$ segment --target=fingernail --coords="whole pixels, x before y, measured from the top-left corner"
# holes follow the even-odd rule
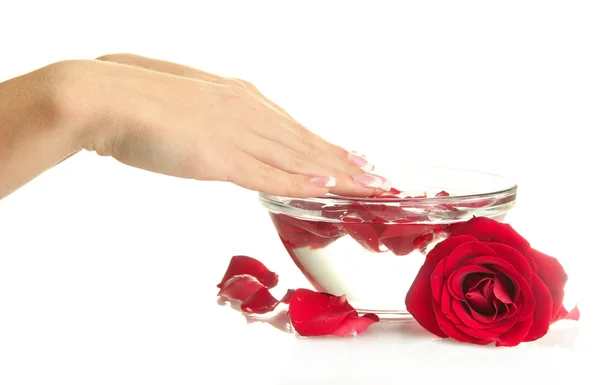
[[[336,180],[334,177],[324,176],[315,176],[310,179],[311,183],[320,188],[325,188],[334,187],[336,184]]]
[[[385,178],[376,175],[370,174],[359,174],[352,177],[355,182],[363,186],[373,188],[377,188],[386,191],[391,191],[391,182]]]
[[[353,165],[357,166],[363,170],[363,171],[368,172],[373,171],[374,167],[365,157],[355,152],[350,152],[347,157],[349,163]]]

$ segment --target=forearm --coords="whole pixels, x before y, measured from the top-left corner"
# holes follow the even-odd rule
[[[0,199],[10,194],[57,163],[80,150],[76,133],[78,123],[68,108],[64,105],[66,100],[61,89],[66,85],[62,78],[60,71],[56,72],[56,65],[51,65],[0,84]]]

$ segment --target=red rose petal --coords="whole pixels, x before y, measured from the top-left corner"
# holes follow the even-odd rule
[[[467,242],[477,241],[475,238],[469,235],[462,235],[460,236],[453,236],[446,239],[439,243],[427,254],[425,263],[432,263],[435,267],[442,259],[447,257],[450,253],[460,245]]]
[[[414,249],[416,249],[420,250],[423,254],[426,252],[427,248],[434,238],[434,233],[432,232],[430,233],[426,233],[421,235],[414,239],[413,244]]]
[[[554,317],[552,321],[552,323],[556,322],[560,320],[565,319],[569,313],[564,306],[561,305],[561,306],[558,312]]]
[[[383,225],[374,225],[367,223],[343,223],[342,226],[348,235],[349,235],[366,249],[372,252],[382,252],[379,246],[379,236],[383,229]]]
[[[441,302],[441,310],[442,314],[455,324],[461,322],[460,318],[457,316],[452,308],[452,304],[454,300],[450,294],[448,288],[447,284],[442,291]]]
[[[446,263],[448,259],[442,259],[435,267],[434,271],[430,274],[429,279],[429,283],[431,298],[439,304],[441,304],[442,296],[447,284],[447,278],[444,273]],[[418,274],[415,280],[417,279],[421,279]]]
[[[443,335],[454,339],[460,342],[464,342],[476,344],[481,345],[485,345],[490,344],[493,340],[486,340],[478,339],[467,334],[463,332],[455,326],[457,325],[451,321],[442,314],[440,306],[434,304],[434,310],[437,322],[439,325],[439,327],[442,331]]]
[[[439,192],[434,196],[439,197],[447,197],[451,195],[447,192],[443,190]]]
[[[241,310],[247,313],[264,314],[272,311],[279,305],[280,301],[273,297],[272,295],[266,287],[262,286],[255,293],[251,295],[242,302],[241,306]]]
[[[428,238],[419,238],[430,234],[429,242],[433,237],[433,231],[435,230],[435,226],[430,225],[412,224],[394,224],[392,225],[386,225],[384,230],[379,237],[380,242],[383,244],[396,255],[402,256],[410,254],[414,250],[426,244]]]
[[[516,323],[505,333],[499,336],[496,341],[496,346],[502,346],[511,347],[516,346],[523,342],[525,337],[530,330],[534,321],[532,316],[520,322]]]
[[[326,293],[316,292],[306,289],[296,289],[291,296],[289,306],[289,314],[292,325],[297,332],[303,336],[319,336],[329,334],[340,325],[345,318],[350,315],[357,315],[355,309],[349,304],[344,296],[340,297]]]
[[[526,240],[512,228],[509,224],[498,222],[492,219],[484,217],[474,217],[455,230],[453,235],[470,235],[483,242],[495,242],[505,244],[516,249],[524,255],[529,251],[530,247],[529,242]]]
[[[479,277],[479,280],[493,277],[494,273],[485,267],[481,266],[470,265],[461,267],[453,272],[448,278],[448,288],[453,297],[458,300],[465,300],[465,280],[471,275]]]
[[[308,247],[312,249],[320,249],[332,243],[339,238],[344,235],[343,231],[334,223],[303,220],[292,217],[287,215],[271,213],[271,218],[280,237],[285,244],[292,249],[297,248]]]
[[[564,296],[564,288],[568,280],[568,276],[560,262],[556,259],[532,248],[530,249],[528,254],[533,260],[537,266],[537,274],[548,289],[552,297],[553,303],[552,311],[553,319],[557,317],[559,311],[563,304]]]
[[[368,313],[360,317],[356,315],[349,315],[333,330],[328,334],[342,337],[352,335],[350,336],[355,336],[362,333],[370,326],[374,323],[379,322],[379,318],[376,314]]]
[[[527,258],[516,249],[512,247],[505,244],[494,242],[487,242],[484,244],[496,252],[498,256],[507,261],[519,272],[525,277],[528,282],[531,280],[532,270]]]
[[[395,188],[391,188],[389,192],[391,194],[396,195],[400,195],[402,192],[399,190]]]
[[[517,306],[513,304],[505,304],[495,300],[494,305],[497,309],[498,314],[495,318],[494,323],[490,323],[487,327],[488,330],[497,334],[501,334],[507,331],[515,324],[520,321],[517,315],[519,311]]]
[[[431,278],[433,270],[437,263],[434,258],[430,258],[422,265],[405,298],[405,304],[408,311],[421,326],[433,334],[443,338],[448,337],[441,329],[437,321],[434,310],[433,299],[431,290],[432,284]],[[430,252],[428,256],[432,253]]]
[[[569,320],[573,320],[578,321],[580,318],[580,311],[578,307],[579,306],[575,306],[563,319]]]
[[[289,304],[291,297],[295,291],[294,289],[288,289],[286,293],[282,298],[280,301],[280,302],[285,304]]]
[[[475,241],[464,243],[456,247],[448,256],[443,275],[448,276],[466,262],[473,258],[484,256],[496,257],[496,252],[481,242]]]
[[[383,204],[370,204],[366,205],[360,205],[365,209],[378,218],[382,219],[384,221],[395,221],[406,217],[412,214],[411,212],[404,209],[398,206],[389,205]]]
[[[472,310],[472,314],[479,322],[488,323],[494,321],[497,314],[497,310],[487,298],[482,294],[478,292],[469,292],[464,295],[467,299],[467,304]]]
[[[237,275],[232,277],[224,283],[223,283],[221,288],[217,295],[227,299],[244,301],[255,293],[260,289],[266,287],[253,276],[245,274],[243,275]]]
[[[529,331],[523,341],[527,342],[536,340],[544,336],[548,332],[551,321],[553,317],[553,313],[552,295],[544,283],[536,274],[532,276],[531,286],[535,299],[535,308],[532,316],[533,322]]]
[[[552,320],[551,324],[552,323],[562,320],[574,320],[576,321],[580,319],[580,311],[577,305],[570,311],[567,311],[565,307],[561,306],[558,312]]]
[[[217,286],[219,289],[223,288],[225,283],[232,277],[242,275],[249,275],[255,278],[260,283],[268,288],[272,288],[276,286],[278,282],[278,275],[270,270],[258,260],[247,256],[239,255],[231,258],[229,265],[221,281]]]
[[[469,328],[474,329],[483,329],[484,325],[478,320],[473,317],[469,308],[467,304],[461,301],[456,300],[452,298],[451,305],[452,311],[460,321],[462,323]],[[488,336],[483,338],[489,338]],[[471,335],[473,333],[468,333]],[[494,335],[490,336],[493,337]]]
[[[404,256],[409,254],[415,249],[414,242],[414,237],[396,237],[392,238],[381,239],[381,243],[386,247],[393,253],[398,256]]]
[[[508,288],[505,280],[499,278],[498,280],[497,278],[493,287],[493,292],[495,297],[504,304],[513,304],[513,300],[509,291],[513,288]]]

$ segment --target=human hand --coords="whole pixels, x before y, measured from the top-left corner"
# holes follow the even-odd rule
[[[280,107],[266,98],[250,83],[235,79],[221,77],[181,65],[132,55],[119,54],[104,56],[95,61],[78,62],[76,85],[70,95],[93,95],[88,112],[92,124],[87,126],[83,147],[135,167],[172,176],[202,180],[228,181],[248,189],[279,195],[294,197],[318,196],[330,192],[335,194],[367,196],[376,195],[392,187],[385,178],[365,173],[373,168],[363,157],[345,150],[326,141],[305,128]]]

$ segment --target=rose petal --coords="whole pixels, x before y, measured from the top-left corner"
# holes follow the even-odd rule
[[[466,342],[481,345],[485,345],[490,344],[493,340],[478,339],[465,333],[457,328],[455,323],[451,321],[442,314],[440,305],[434,304],[433,306],[436,319],[442,332],[444,336],[447,336],[461,342]]]
[[[472,329],[484,329],[484,325],[480,321],[476,319],[472,315],[472,311],[470,311],[468,305],[464,302],[453,299],[451,305],[453,312],[464,325]]]
[[[278,282],[278,275],[267,268],[264,264],[257,260],[248,256],[238,255],[231,258],[229,265],[221,281],[217,286],[219,288],[223,288],[226,281],[235,276],[242,275],[249,275],[255,278],[260,283],[268,288],[272,288],[276,286]]]
[[[404,256],[409,254],[416,249],[414,244],[415,238],[414,236],[405,237],[399,236],[397,237],[380,239],[381,243],[386,247],[393,253],[398,256]]]
[[[293,249],[296,248],[308,247],[312,249],[320,249],[332,243],[339,238],[344,235],[343,231],[334,223],[313,221],[297,219],[287,215],[271,213],[271,217],[277,231],[284,244]]]
[[[577,305],[562,319],[569,320],[573,320],[578,321],[580,318],[580,311]]]
[[[427,248],[434,238],[434,234],[435,233],[431,232],[430,233],[426,233],[421,235],[414,239],[413,244],[413,248],[416,249],[420,250],[423,254],[426,252]]]
[[[529,263],[527,258],[516,249],[512,247],[505,244],[494,242],[486,242],[485,245],[494,250],[499,257],[507,261],[519,272],[525,277],[528,282],[530,281],[532,273],[531,265]]]
[[[350,336],[355,336],[362,333],[370,326],[374,323],[379,322],[379,318],[376,314],[368,313],[360,317],[356,315],[349,315],[334,329],[330,332],[328,334],[342,337],[352,335]]]
[[[469,235],[464,235],[460,236],[452,236],[446,239],[439,243],[427,254],[426,258],[425,263],[433,264],[434,268],[443,258],[449,257],[447,256],[455,249],[462,244],[469,242],[476,241],[476,239]]]
[[[453,235],[470,235],[483,242],[495,242],[505,244],[514,248],[523,254],[526,254],[530,248],[529,242],[526,240],[512,228],[509,224],[498,222],[492,219],[484,217],[474,217],[459,227],[455,229]]]
[[[382,252],[379,246],[379,236],[383,231],[384,225],[378,225],[366,223],[343,223],[342,226],[346,233],[354,239],[366,249],[372,252]]]
[[[440,328],[435,316],[431,291],[431,263],[425,263],[420,269],[407,294],[405,301],[406,309],[421,326],[433,334],[443,338],[447,336]]]
[[[503,346],[510,347],[519,345],[520,343],[524,341],[524,338],[530,330],[533,323],[533,317],[529,317],[529,318],[517,323],[510,328],[507,332],[499,336],[496,341],[496,346]]]
[[[531,286],[535,299],[535,308],[532,316],[533,322],[529,331],[523,341],[527,342],[536,340],[544,336],[548,332],[551,321],[553,317],[552,309],[553,307],[551,293],[543,282],[536,274],[532,276]]]
[[[255,293],[260,289],[266,287],[253,276],[245,274],[243,275],[237,275],[232,277],[224,283],[217,295],[227,299],[244,301]]]
[[[244,300],[241,305],[241,310],[247,313],[264,314],[272,311],[279,305],[280,301],[273,297],[267,288],[263,286],[264,287],[259,288],[256,292]]]
[[[289,314],[292,325],[297,332],[303,336],[316,336],[327,335],[337,328],[346,317],[350,315],[358,315],[353,307],[349,304],[344,296],[340,297],[326,293],[316,292],[306,289],[296,289],[289,299]]]
[[[412,213],[398,206],[382,204],[366,204],[361,206],[365,207],[363,208],[375,216],[385,221],[393,221],[404,218]]]
[[[557,318],[558,313],[563,303],[564,297],[564,288],[568,280],[568,276],[560,262],[556,259],[532,248],[530,249],[528,254],[534,261],[537,266],[537,274],[548,289],[552,297],[553,305],[552,310],[553,318]]]
[[[282,298],[280,301],[280,302],[285,304],[289,304],[291,297],[295,291],[294,289],[288,289],[286,293]]]
[[[573,320],[578,321],[580,318],[580,311],[577,305],[570,311],[567,311],[565,307],[563,306],[562,305],[559,311],[554,318],[553,317],[552,323],[556,322],[560,320]]]
[[[441,303],[440,301],[441,307],[441,311],[444,316],[454,323],[460,323],[461,321],[459,317],[455,313],[452,306],[454,299],[450,294],[448,289],[448,285],[445,285],[443,292],[442,290]]]
[[[480,322],[489,323],[493,321],[497,313],[496,308],[492,304],[485,296],[480,293],[475,292],[473,293],[466,293],[465,296],[467,300],[467,305],[470,307],[472,315]],[[479,317],[475,317],[476,314]]]
[[[399,224],[386,225],[384,230],[379,237],[380,242],[383,244],[396,255],[407,255],[413,251],[427,244],[433,237],[433,231],[435,230],[435,226],[430,225],[412,224],[407,224],[397,223]]]
[[[444,275],[448,276],[466,262],[470,259],[483,256],[495,257],[497,256],[495,252],[483,243],[478,241],[470,241],[462,244],[456,247],[448,256],[444,270]]]
[[[475,276],[479,278],[479,280],[493,277],[494,273],[488,269],[482,266],[477,266],[471,265],[467,266],[461,267],[453,272],[448,279],[450,294],[451,292],[452,296],[458,300],[465,300],[465,281],[468,277]]]
[[[448,259],[442,259],[437,265],[434,270],[429,277],[430,281],[431,298],[439,304],[441,304],[442,298],[443,293],[447,284],[448,279],[445,275],[445,265]]]
[[[507,287],[510,283],[503,279],[499,278],[495,282],[493,286],[493,293],[495,297],[504,304],[514,304],[509,291],[513,291],[513,287]]]
[[[443,190],[439,192],[434,196],[439,197],[447,197],[451,195],[447,192]]]
[[[519,321],[518,315],[519,311],[517,306],[513,304],[505,304],[495,299],[494,304],[497,314],[494,321],[488,324],[487,329],[494,332],[498,334],[502,334],[512,327],[515,323]]]
[[[518,322],[516,317],[509,318],[502,321],[489,324],[481,324],[484,328],[472,328],[464,324],[460,323],[455,324],[456,328],[466,334],[478,339],[496,341],[497,338],[508,331]]]

